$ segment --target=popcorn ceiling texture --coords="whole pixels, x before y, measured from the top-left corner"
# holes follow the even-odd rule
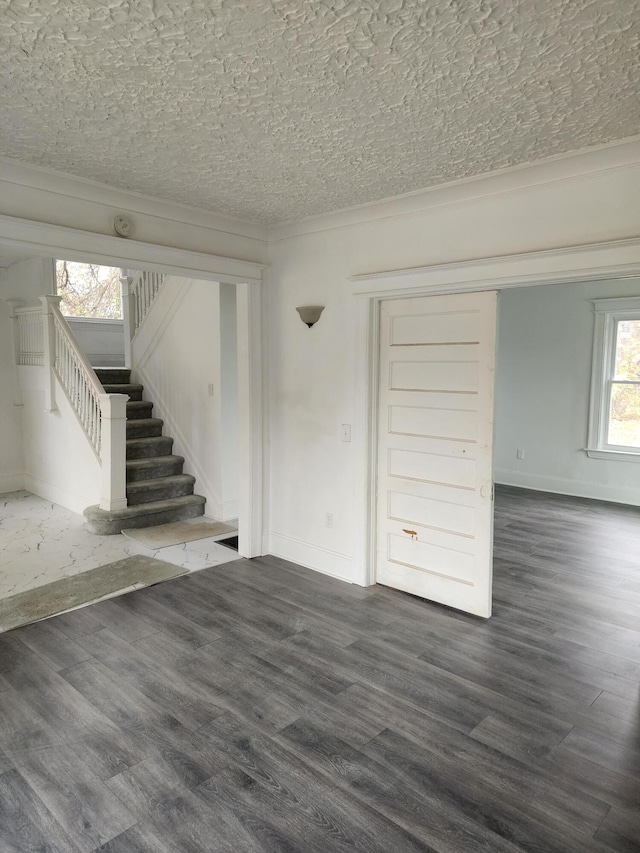
[[[1,0],[0,5],[0,149],[5,156],[249,220],[271,224],[370,201],[640,133],[639,83],[640,0],[257,0],[82,0]]]

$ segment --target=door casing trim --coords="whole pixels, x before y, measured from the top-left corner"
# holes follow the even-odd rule
[[[266,457],[263,416],[262,299],[265,264],[105,235],[52,224],[0,215],[0,249],[19,251],[30,257],[43,257],[147,269],[154,271],[236,285],[238,304],[238,437],[241,450],[238,474],[239,486],[239,556],[249,558],[264,555],[264,470]]]
[[[354,435],[363,437],[356,447],[354,503],[355,515],[354,528],[357,532],[354,550],[355,583],[368,586],[375,583],[377,450],[379,334],[380,304],[383,300],[488,290],[503,290],[512,288],[619,279],[640,275],[640,237],[621,240],[420,267],[362,274],[352,276],[355,318],[355,402]]]

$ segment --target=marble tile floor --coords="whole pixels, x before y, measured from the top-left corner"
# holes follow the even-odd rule
[[[0,598],[4,598],[33,588],[138,554],[154,557],[191,571],[195,571],[239,559],[236,551],[219,544],[210,538],[154,550],[146,548],[122,535],[98,536],[87,531],[82,516],[26,491],[0,494]],[[204,518],[194,519],[193,523],[213,520]]]

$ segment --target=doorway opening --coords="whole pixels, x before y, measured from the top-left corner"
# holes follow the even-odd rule
[[[48,227],[43,230],[42,225],[21,221],[17,237],[3,239],[3,252],[18,261],[31,259],[38,272],[37,287],[30,293],[21,276],[10,277],[13,264],[8,269],[7,286],[15,284],[14,291],[6,294],[18,304],[26,302],[35,306],[41,293],[53,294],[53,265],[49,258],[114,267],[143,269],[229,285],[235,289],[236,305],[238,422],[237,427],[238,457],[238,516],[240,520],[239,553],[243,558],[263,554],[263,424],[262,417],[261,296],[262,264],[121,239],[99,234],[86,234],[64,227]],[[49,283],[49,290],[40,288],[45,278]],[[11,481],[16,482],[19,474],[17,470]]]
[[[482,259],[436,266],[353,276],[358,354],[355,384],[362,386],[357,401],[359,415],[356,419],[356,428],[361,427],[367,439],[359,460],[362,506],[362,535],[356,546],[356,557],[362,563],[361,582],[365,585],[376,583],[376,552],[377,544],[376,501],[379,435],[378,413],[379,375],[378,366],[380,305],[384,300],[457,293],[469,293],[497,289],[502,297],[505,292],[527,287],[537,290],[541,285],[553,288],[565,284],[587,285],[593,282],[623,281],[631,275],[640,275],[640,241],[628,240],[540,252]],[[576,452],[584,453],[584,430],[576,442]]]

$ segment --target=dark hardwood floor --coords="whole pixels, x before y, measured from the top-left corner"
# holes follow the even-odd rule
[[[104,853],[198,853],[258,851],[500,853],[638,852],[640,848],[640,510],[505,488],[498,490],[495,537],[495,614],[486,622],[380,587],[362,590],[273,558],[233,562],[0,635],[0,849],[1,853],[100,851]]]

